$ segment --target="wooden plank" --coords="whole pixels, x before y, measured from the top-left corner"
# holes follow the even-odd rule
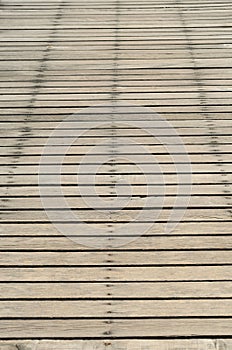
[[[172,337],[176,336],[181,337],[189,337],[193,334],[197,334],[204,337],[216,336],[221,337],[230,335],[231,325],[231,318],[225,318],[188,318],[180,319],[176,318],[160,319],[116,319],[112,321],[108,319],[63,319],[59,320],[55,319],[49,320],[45,319],[39,320],[27,319],[15,320],[4,320],[0,327],[0,331],[2,335],[2,339],[29,338],[53,338],[54,334],[59,334],[58,338],[96,338],[120,337],[125,338],[129,336],[136,337]]]
[[[98,349],[99,350],[105,350],[106,346],[110,350],[122,349],[123,350],[143,349],[152,350],[172,350],[176,349],[195,350],[208,350],[229,349],[231,345],[231,339],[189,339],[185,340],[179,339],[151,340],[145,340],[141,339],[139,340],[74,340],[63,340],[54,341],[44,340],[26,341],[18,340],[17,342],[13,341],[1,341],[0,344],[3,350],[16,350],[16,345],[20,347],[26,347],[26,349],[47,350],[63,350],[64,348],[67,350],[81,350],[85,349],[92,350]]]
[[[18,223],[8,223],[0,222],[0,233],[1,237],[9,236],[13,236],[37,237],[42,235],[44,237],[57,236],[61,234],[57,230],[53,225],[54,224],[48,222],[44,223],[25,223],[22,222]],[[221,222],[216,220],[212,223],[211,221],[207,222],[201,221],[201,225],[197,222],[181,222],[175,227],[170,235],[184,236],[189,236],[193,235],[194,237],[200,235],[210,236],[214,235],[219,236],[216,241],[220,243],[220,236],[224,234],[227,235],[231,235],[231,227],[230,223],[222,225]],[[146,233],[146,235],[151,236],[158,235],[164,231],[164,227],[162,223],[156,223],[150,227]],[[96,223],[93,226],[97,229],[106,229],[106,224]],[[141,233],[143,230],[144,224],[137,223],[137,227],[141,227]],[[133,231],[126,234],[134,236]],[[203,249],[205,246],[203,244],[198,247]],[[113,227],[117,228],[117,224],[115,222]],[[23,246],[17,242],[19,244],[19,248]],[[209,237],[210,240],[213,237]],[[213,247],[217,248],[217,245]],[[9,247],[9,249],[13,247]]]
[[[232,163],[221,162],[221,164],[217,162],[212,162],[207,164],[207,171],[204,163],[199,163],[191,164],[191,168],[192,174],[205,173],[221,173],[221,169],[228,174],[232,171]],[[155,173],[155,165],[151,163],[139,162],[135,165],[129,163],[128,165],[125,161],[118,159],[120,160],[117,163],[117,174],[123,175],[129,173],[139,173],[139,166],[143,169],[144,173]],[[24,175],[35,174],[39,172],[39,164],[28,165],[24,165],[18,164],[13,167],[9,169],[9,165],[5,165],[0,168],[0,175],[5,175],[10,174],[15,176]],[[76,163],[75,165],[62,165],[62,174],[73,174],[77,173],[77,166],[80,165]],[[175,164],[163,164],[159,166],[161,167],[162,174],[172,173],[176,173]],[[100,168],[100,174],[109,173],[109,162],[107,166],[103,164]],[[54,167],[51,163],[46,166],[46,173],[48,174],[53,172]],[[188,171],[183,168],[183,173]],[[91,162],[93,165],[94,167],[95,163]]]
[[[29,138],[34,135],[46,137],[46,136],[50,135],[51,131],[58,126],[60,122],[64,122],[64,127],[59,129],[64,130],[76,130],[75,128],[71,128],[66,118],[67,124],[64,118],[57,116],[57,121],[53,115],[49,122],[50,123],[42,121],[41,117],[33,118],[33,114],[30,119],[31,120],[25,121],[24,117],[20,120],[18,116],[6,116],[1,118],[1,124],[2,130],[7,129],[9,133],[9,137],[14,136],[13,132],[18,130],[22,131],[25,123],[30,130],[32,135],[28,135],[28,139]],[[189,118],[189,122],[186,126],[186,121],[176,116],[176,120],[171,120],[171,125],[177,129],[178,134],[182,136],[195,135],[204,135],[209,133],[209,127],[205,120],[197,119],[199,120],[193,120]],[[230,131],[227,128],[232,126],[231,120],[227,119],[223,120],[211,118],[211,122],[213,125],[213,127],[218,134],[225,134]],[[117,124],[126,135],[127,128],[123,123],[117,122]],[[99,127],[99,134],[101,130],[104,134],[104,125]],[[149,127],[148,122],[144,122],[144,126]],[[77,127],[82,125],[77,122]],[[134,130],[137,134],[138,131],[135,128]],[[14,121],[14,125],[12,125],[12,121]],[[128,122],[131,118],[128,118]],[[81,112],[80,115],[81,118]]]
[[[87,300],[76,301],[71,300],[51,301],[1,301],[0,308],[1,316],[9,319],[14,318],[77,318],[81,320],[83,318],[106,318],[110,316],[115,318],[126,317],[132,318],[132,325],[134,322],[133,318],[140,317],[140,318],[151,317],[155,318],[160,317],[172,318],[173,317],[232,317],[232,299],[225,299],[223,300],[217,300],[216,304],[214,300],[153,300],[126,300],[113,301],[103,300]]]
[[[7,283],[0,283],[0,289],[3,300],[11,299],[15,300],[19,299],[38,300],[54,299],[65,300],[74,299],[72,300],[83,299],[89,300],[102,298],[105,300],[114,299],[116,298],[125,300],[143,298],[159,300],[168,299],[201,299],[214,298],[218,299],[223,298],[231,300],[232,293],[231,292],[232,281],[224,282],[220,281],[201,282],[197,281],[189,282],[185,281],[181,282],[176,281],[172,282],[164,281],[166,282],[124,282],[94,282],[88,282],[83,283],[79,282],[47,282],[42,283],[38,282],[34,283],[27,282]]]
[[[60,122],[64,122],[64,127],[60,128],[61,131],[70,130],[69,136],[75,136],[79,130],[88,131],[87,137],[100,137],[109,135],[110,128],[109,125],[109,119],[105,118],[100,118],[104,121],[99,120],[99,128],[95,128],[94,130],[88,130],[88,119],[85,124],[76,119],[76,128],[71,128],[69,122],[65,123],[65,119],[59,116],[51,116],[49,121],[46,122],[42,121],[43,117],[41,116],[32,116],[30,121],[26,122],[21,116],[14,116],[6,117],[1,122],[1,128],[5,133],[6,139],[14,136],[13,132],[23,131],[22,129],[26,127],[30,130],[30,135],[28,135],[28,140],[30,137],[45,138],[51,135],[52,131],[57,127],[58,127]],[[231,125],[230,120],[212,120],[213,126],[208,126],[204,120],[193,120],[189,121],[189,125],[186,121],[171,121],[170,126],[174,126],[176,128],[176,132],[182,137],[189,137],[192,135],[196,137],[211,136],[210,131],[215,133],[216,135],[221,136],[229,135],[229,131],[228,129]],[[125,125],[118,123],[120,128],[120,134],[125,137],[128,136],[139,137],[149,135],[145,130],[139,130],[133,127],[133,120],[131,120],[129,115],[127,120],[125,117]],[[147,128],[150,133],[155,131],[154,128],[149,127],[149,122],[144,121],[143,128]],[[138,118],[145,115],[138,114],[137,118]],[[81,139],[84,138],[84,134],[80,134]],[[97,121],[98,115],[94,115]],[[82,119],[87,119],[88,115]],[[133,114],[131,119],[135,118]],[[14,121],[14,125],[12,125],[12,121]],[[7,136],[6,134],[7,129]]]
[[[166,104],[185,104],[187,99],[189,99],[189,103],[194,104],[198,102],[199,95],[199,91],[193,92],[166,92],[164,97],[163,93],[149,91],[145,92],[128,91],[127,88],[127,92],[121,91],[120,96],[121,101],[128,100],[138,100],[145,101],[150,100],[154,101],[158,104],[162,104],[164,99],[166,99]],[[59,94],[55,93],[41,93],[37,95],[37,101],[50,101],[51,106],[53,101],[64,101],[97,100],[107,100],[109,97],[109,93],[112,93],[112,89],[108,89],[108,91],[101,91],[101,90],[96,93],[92,93],[92,91],[80,92],[73,92],[65,93],[61,91]],[[227,100],[231,98],[231,91],[224,91],[222,92],[205,92],[205,94],[209,104],[221,104],[226,104],[230,102]],[[3,93],[0,97],[1,105],[3,107],[3,101],[24,101],[30,99],[30,93],[26,94],[25,93],[17,94],[12,93],[8,94]]]
[[[189,144],[191,145],[185,145],[185,150],[181,152],[200,154],[200,149],[202,153],[217,153],[213,150],[211,144],[202,145],[198,146]],[[88,154],[92,155],[93,151],[91,151],[93,146],[78,145],[74,145],[70,147],[67,153],[69,155],[84,155]],[[162,145],[149,145],[144,147],[149,154],[168,154],[167,149]],[[28,148],[23,149],[23,155],[41,155],[43,152],[43,147],[32,146],[29,150]],[[121,143],[119,147],[117,147],[121,149],[117,152],[121,155],[126,154],[130,154],[133,150],[133,145],[125,145]],[[0,155],[12,155],[12,147],[5,147],[0,149]],[[231,145],[224,144],[221,148],[218,153],[230,153]],[[105,154],[104,149],[107,146],[103,145],[99,145],[99,150],[98,154]],[[59,152],[58,146],[52,154],[52,149],[50,152],[51,156],[58,154],[64,154]],[[138,154],[145,154],[141,150]],[[64,152],[62,148],[60,152]],[[101,152],[101,148],[104,150]],[[173,154],[175,152],[172,150]],[[110,143],[107,144],[110,146]],[[45,153],[48,154],[50,153]]]
[[[111,267],[107,266],[105,267],[99,267],[87,268],[79,267],[70,268],[66,267],[60,268],[24,268],[1,268],[1,282],[50,282],[85,282],[96,281],[94,282],[129,281],[147,281],[151,282],[158,281],[220,281],[231,280],[232,266],[188,266],[182,267],[178,266],[168,267]]]
[[[195,185],[200,184],[218,184],[222,183],[224,179],[220,173],[214,174],[202,174],[204,173],[196,174],[188,175],[185,181],[182,185],[188,185],[192,178],[192,181]],[[0,175],[0,186],[5,185],[6,186],[11,183],[18,185],[31,185],[36,186],[38,183],[38,175],[18,175],[14,177],[9,174],[9,178],[7,178],[3,175]],[[149,181],[145,182],[145,185],[149,185],[160,186],[163,182],[163,186],[172,185],[176,185],[177,178],[177,174],[163,174],[162,182],[160,177],[162,173],[161,174],[157,173],[152,175],[153,182]],[[107,175],[98,175],[94,176],[94,180],[95,178],[94,186],[108,186],[112,185],[112,179],[116,181],[120,179],[120,175],[115,175],[114,178],[110,178],[109,174]],[[145,178],[143,174],[132,175],[124,174],[122,176],[124,181],[131,184],[131,186],[136,185],[144,185]],[[77,186],[77,176],[75,173],[70,175],[62,175],[60,183],[55,182],[58,186],[59,184],[66,185]],[[50,174],[46,174],[46,181],[43,182],[43,184],[50,185],[54,184],[54,175]],[[225,182],[231,183],[231,176],[232,175],[228,174],[228,180]],[[93,186],[92,182],[89,186]],[[118,183],[117,186],[121,186]],[[85,186],[89,184],[86,183]]]
[[[89,208],[85,209],[72,209],[72,213],[74,213],[74,219],[73,223],[86,222],[91,224],[99,223],[114,224],[114,222],[119,223],[128,223],[135,220],[142,210],[146,210],[146,216],[144,220],[142,219],[138,221],[144,223],[148,222],[152,223],[156,222],[167,223],[173,210],[164,208],[163,208],[158,218],[154,218],[154,216],[160,208],[156,209],[128,209],[126,208],[117,212],[118,207],[113,208],[111,209],[108,205],[105,209],[97,210]],[[46,212],[42,209],[18,210],[13,211],[7,208],[1,211],[1,221],[8,223],[19,223],[21,222],[36,223],[50,222]],[[184,214],[182,221],[187,222],[199,222],[199,217],[201,221],[213,221],[231,222],[231,212],[225,208],[222,209],[212,208],[187,209],[183,214]],[[50,211],[52,211],[56,218],[55,222],[57,223],[70,222],[70,218],[66,218],[67,209],[63,209],[51,208]],[[180,210],[184,210],[181,207]]]
[[[65,199],[71,209],[85,209],[89,208],[92,204],[96,210],[102,208],[113,207],[109,201],[114,201],[119,197],[116,195],[111,195],[110,192],[107,196],[102,198],[103,202],[97,204],[96,201],[97,200],[96,196],[80,197],[69,197],[65,196]],[[188,205],[188,208],[200,208],[204,207],[205,209],[210,208],[223,208],[227,207],[227,203],[231,196],[227,196],[223,192],[221,196],[200,196],[190,197]],[[0,198],[0,202],[2,206],[2,209],[12,210],[29,209],[43,209],[42,198],[13,198],[3,197],[5,198]],[[132,197],[129,195],[129,191],[125,190],[122,199],[128,195],[128,203],[124,203],[126,208],[147,208],[146,202],[148,198],[145,193],[144,196],[146,198]],[[166,197],[164,193],[164,195],[160,197],[163,198],[162,208],[168,208],[172,207],[175,203],[176,197]],[[150,201],[150,206],[152,205],[153,208],[160,208],[161,204],[161,200],[158,200],[155,189],[153,192],[153,201],[154,202]],[[47,208],[54,208],[53,200],[52,203],[47,205]],[[62,204],[59,204],[55,207],[61,209],[63,208]],[[181,207],[184,205],[181,203],[175,207]],[[188,197],[188,194],[185,195]]]
[[[88,98],[87,94],[84,99],[79,97],[74,100],[66,101],[63,100],[53,101],[38,100],[34,103],[38,113],[45,112],[46,114],[63,112],[69,114],[78,112],[77,107],[82,108],[87,107],[90,105],[94,106],[100,103],[104,104],[109,100],[110,94],[101,97],[97,96]],[[138,98],[135,100],[131,95],[127,98],[122,98],[122,102],[130,104],[138,104],[142,105],[146,107],[151,107],[155,108],[156,112],[159,113],[173,112],[177,113],[190,112],[201,113],[202,110],[198,103],[198,100],[193,100],[191,106],[186,99],[167,99],[169,100],[160,99],[154,100],[153,98],[147,99]],[[229,100],[223,99],[225,100],[218,99],[216,100],[212,99],[208,99],[208,111],[217,112],[230,112],[229,106],[230,108]],[[1,101],[0,106],[1,109],[6,109],[13,108],[17,109],[18,112],[20,108],[29,108],[30,97],[28,95],[28,99],[16,101],[14,99],[6,101]]]
[[[184,109],[182,105],[177,109],[174,105],[171,110],[170,108],[163,109],[160,107],[150,103],[146,106],[150,108],[157,113],[163,113],[167,119],[171,121],[176,119],[183,120],[187,117],[196,120],[205,120],[206,116],[211,117],[220,121],[221,119],[226,120],[231,119],[230,112],[228,108],[226,109],[223,105],[223,108],[216,110],[215,105],[213,110],[208,109],[211,106],[207,106],[207,112],[203,113],[201,108],[196,109],[194,106],[191,110]],[[83,106],[77,106],[74,108],[59,108],[34,108],[30,111],[30,115],[33,114],[32,118],[36,116],[36,118],[43,118],[49,114],[49,118],[51,121],[54,116],[61,115],[67,117],[68,114],[73,113],[78,113],[83,111]],[[19,116],[20,121],[23,116],[27,115],[28,111],[25,107],[19,107],[13,108],[8,106],[7,108],[0,108],[0,115],[3,115],[5,119],[5,117],[14,115]],[[91,105],[96,106],[96,103],[91,102]],[[85,107],[89,107],[89,105],[85,105]]]
[[[152,108],[156,112],[162,114],[170,114],[173,116],[169,118],[169,120],[176,119],[177,114],[179,119],[185,119],[187,114],[192,113],[192,119],[199,119],[199,114],[203,120],[206,117],[202,115],[202,109],[199,105],[193,106],[186,105],[172,106],[174,105],[168,106],[165,105],[160,107],[159,104],[156,104],[150,100],[145,104],[142,100],[136,102],[137,105],[142,104],[146,107]],[[49,117],[54,114],[56,115],[60,113],[66,116],[69,114],[77,113],[85,107],[96,106],[96,102],[86,100],[85,102],[81,101],[76,102],[71,106],[65,106],[62,102],[57,106],[48,106],[41,104],[41,106],[36,106],[32,109],[38,114],[45,116],[49,115]],[[16,105],[11,104],[10,108],[6,102],[5,107],[1,105],[0,113],[5,117],[6,115],[19,114],[25,116],[28,112],[27,108],[29,104],[23,103]],[[213,113],[216,119],[231,119],[229,106],[228,106],[217,104],[219,105],[207,105],[207,114]],[[107,101],[99,101],[98,101],[99,105]],[[131,103],[135,104],[134,99]]]
[[[182,137],[182,141],[186,145],[196,145],[196,147],[199,145],[208,145],[210,136],[212,137],[211,145],[213,142],[217,145],[222,145],[223,149],[225,145],[231,144],[231,136],[229,135],[226,136],[218,135],[217,131],[213,130],[216,136],[213,135],[188,137]],[[157,146],[162,143],[155,139],[155,135],[153,136],[149,136],[133,137],[130,135],[128,136],[124,136],[118,137],[118,141],[123,140],[122,137],[130,137],[131,141],[132,141],[139,145],[143,145],[150,150],[150,145]],[[105,135],[105,137],[103,138],[96,137],[84,138],[76,140],[76,144],[79,140],[80,147],[91,145],[92,146],[97,145],[101,142],[110,142],[109,136]],[[24,139],[20,141],[23,142],[23,147],[27,152],[27,147],[30,147],[30,151],[32,147],[37,147],[42,146],[46,143],[47,139],[40,138]],[[4,147],[13,148],[17,148],[17,144],[18,140],[17,139],[13,140],[11,139],[1,140],[0,138],[0,147]],[[68,145],[68,139],[65,144]],[[60,138],[60,143],[63,143],[61,139]],[[11,144],[15,143],[16,146]],[[58,142],[55,139],[54,142]]]
[[[136,92],[137,93],[154,93],[161,97],[165,96],[166,92],[175,96],[175,92],[181,96],[185,97],[186,95],[196,93],[199,95],[198,86],[192,81],[186,82],[187,87],[181,83],[175,82],[165,83],[165,80],[154,86],[147,80],[142,87],[142,81],[138,81],[128,80],[130,81],[117,89],[122,93],[127,92],[127,94]],[[74,82],[66,82],[58,81],[53,85],[51,84],[47,87],[42,88],[40,91],[41,94],[46,95],[50,94],[50,100],[55,94],[57,98],[61,93],[65,99],[65,95],[76,94],[76,98],[78,98],[78,94],[82,94],[86,93],[90,94],[98,92],[99,93],[108,93],[112,91],[112,85],[108,82],[94,81],[92,77],[93,81],[85,82],[80,81]],[[19,87],[17,82],[11,84],[3,82],[0,83],[0,88],[6,99],[8,95],[21,95],[26,96],[33,93],[33,84],[31,83],[20,82]],[[221,85],[217,86],[216,83],[209,85],[204,84],[204,92],[208,98],[213,96],[218,97],[222,96],[225,98],[230,96],[230,85],[222,80]],[[224,82],[226,86],[222,86]]]
[[[4,186],[0,186],[0,197],[8,197],[10,198],[2,198],[4,203],[4,199],[6,199],[4,205],[6,206],[11,199],[11,198],[20,196],[23,198],[36,197],[40,196],[40,192],[37,185],[24,186],[26,185],[17,185],[12,182],[10,177],[9,182]],[[198,184],[200,185],[193,184],[191,190],[191,197],[198,196],[216,196],[220,195],[226,199],[230,198],[231,184],[224,182],[220,184]],[[68,197],[80,196],[80,192],[77,185],[63,187],[61,192]],[[147,196],[147,185],[139,185],[137,186],[133,186],[133,196]],[[109,196],[111,186],[99,186],[96,191],[99,196]],[[177,189],[176,185],[168,185],[167,183],[165,192],[166,196],[177,196]],[[183,192],[182,190],[182,194],[189,196],[189,191]],[[6,200],[9,199],[9,201]]]
[[[153,266],[170,265],[220,265],[218,264],[227,265],[232,264],[231,250],[227,251],[222,249],[219,251],[212,249],[205,254],[201,251],[194,251],[189,250],[185,251],[173,251],[161,252],[152,247],[155,251],[128,252],[126,249],[130,249],[132,247],[127,245],[125,248],[124,246],[125,252],[118,252],[112,251],[106,256],[100,252],[41,252],[1,252],[0,262],[0,266],[64,266],[113,266],[135,266],[149,265]],[[184,249],[180,246],[176,245],[176,249]],[[168,246],[166,250],[170,249]]]
[[[205,154],[198,155],[200,153],[189,154],[190,161],[194,163],[205,163],[218,161],[218,163],[231,162],[231,156],[229,153],[225,153],[219,150]],[[9,164],[13,166],[17,166],[17,162],[16,160],[20,159],[20,165],[29,164],[39,164],[41,156],[39,155],[26,155],[19,153],[17,148],[14,154],[12,151],[12,155],[6,156],[0,156],[0,164],[3,165]],[[64,159],[62,164],[69,164],[73,165],[79,163],[83,158],[83,154],[82,156],[74,155],[67,155]],[[170,163],[171,159],[169,154],[155,154],[155,159],[159,164],[166,163]],[[60,157],[53,155],[55,156],[51,156],[51,160],[48,158],[48,164],[56,164],[60,161]],[[96,162],[101,162],[103,159],[105,162],[105,156],[96,155]],[[141,160],[145,160],[144,159],[143,155]],[[90,159],[94,160],[94,156]],[[221,159],[218,158],[221,154]],[[140,160],[140,159],[137,155],[137,159]]]

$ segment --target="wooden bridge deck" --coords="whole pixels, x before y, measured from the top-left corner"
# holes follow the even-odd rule
[[[152,350],[213,350],[232,349],[232,284],[232,259],[230,182],[231,166],[230,152],[232,76],[231,3],[226,0],[87,0],[2,0],[0,8],[0,67],[1,159],[0,190],[1,194],[0,313],[0,349],[9,350],[77,350],[127,349]],[[62,190],[69,207],[88,225],[75,226],[76,242],[67,237],[50,222],[49,216],[56,201],[45,212],[40,200],[40,191],[47,187],[48,195],[56,182],[50,173],[47,186],[38,182],[43,148],[52,131],[65,119],[67,123],[62,125],[61,140],[77,135],[79,130],[96,122],[100,123],[92,129],[87,127],[85,135],[75,144],[71,145],[62,168]],[[192,190],[189,204],[180,223],[170,232],[162,232],[173,208],[178,178],[165,146],[145,130],[135,127],[140,122],[148,128],[153,124],[153,113],[158,113],[164,123],[174,127],[183,141],[192,163]],[[154,219],[148,208],[138,223],[129,225],[120,236],[116,233],[140,211],[147,196],[146,178],[136,165],[124,159],[133,155],[132,144],[122,145],[122,136],[144,150],[136,159],[143,163],[153,155],[162,169],[166,191],[164,204],[158,219],[144,232],[146,224]],[[108,212],[91,210],[85,200],[95,197],[90,194],[83,198],[76,185],[77,165],[92,148],[105,140],[111,141],[106,146],[106,153],[115,155],[121,146],[124,160],[104,164],[104,152],[98,151],[92,156],[93,164],[101,165],[97,176],[97,191],[108,206]],[[122,199],[128,194],[123,182],[128,180],[132,185],[133,194],[126,208],[115,213],[107,203],[116,197],[115,187],[119,188]],[[59,150],[49,148],[46,159],[48,172],[53,173]],[[85,160],[84,167],[86,180],[91,169]],[[185,202],[180,201],[176,214],[185,209]],[[190,196],[187,187],[183,187],[182,199]],[[63,220],[65,215],[62,210],[53,217]],[[83,187],[86,193],[90,190],[84,177]],[[158,176],[148,163],[151,176]],[[141,236],[133,240],[136,231],[141,232]],[[75,120],[66,120],[76,112]],[[160,192],[160,185],[152,190]]]

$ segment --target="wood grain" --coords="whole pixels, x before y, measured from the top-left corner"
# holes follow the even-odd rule
[[[109,349],[110,350],[115,350],[119,348],[123,350],[141,349],[154,350],[174,350],[178,349],[193,350],[218,350],[218,348],[224,350],[231,346],[231,340],[225,339],[220,339],[216,340],[206,339],[178,340],[144,340],[139,340],[77,340],[73,341],[71,340],[61,341],[63,340],[55,341],[42,340],[28,341],[24,340],[13,341],[5,341],[0,343],[3,350],[16,350],[16,345],[25,348],[25,350],[61,350],[65,349],[70,350],[96,349],[103,350]]]
[[[205,1],[187,0],[87,0],[60,0],[34,1],[1,0],[0,5],[0,163],[0,350],[232,350],[231,334],[232,320],[231,147],[232,48],[231,41],[231,3],[227,0]],[[68,238],[53,225],[42,205],[38,177],[44,146],[55,128],[72,113],[76,113],[75,126],[66,119],[61,128],[61,144],[65,144],[82,130],[84,134],[73,143],[63,160],[61,180],[64,195],[69,207],[79,217],[72,239]],[[185,162],[178,156],[179,172],[185,174],[186,185],[192,183],[191,194],[188,185],[184,187],[176,211],[185,210],[182,220],[169,234],[165,230],[179,189],[175,163],[165,145],[173,147],[173,138],[166,139],[164,144],[154,136],[167,135],[173,128],[177,132],[192,164],[191,178]],[[83,197],[77,176],[84,155],[101,142],[108,142],[106,147],[91,158],[91,166],[100,165],[96,178],[96,193]],[[143,172],[152,176],[152,205],[142,213],[152,223],[145,233],[143,220],[130,224],[122,235],[117,235],[118,229],[127,222],[135,219],[146,201],[147,182]],[[53,173],[55,164],[60,161],[59,146],[48,152],[46,160],[47,190],[55,188]],[[122,199],[128,195],[128,188],[117,184],[121,178],[131,184],[133,191],[127,206],[117,212],[117,206],[108,205],[116,198],[118,188]],[[63,204],[59,202],[61,196],[56,196],[48,210],[59,209],[56,219],[62,221],[65,214]],[[165,183],[164,203],[159,218],[154,220],[155,212],[160,209],[160,177],[161,172]],[[113,149],[125,156],[112,163],[105,163],[105,155],[111,154]],[[131,141],[143,147],[135,164],[128,159],[134,152]],[[166,129],[153,122],[157,112],[166,122]],[[97,200],[100,211],[92,210],[86,200]],[[80,219],[91,225],[91,234],[79,224]],[[92,121],[102,125],[86,130]],[[133,123],[143,120],[143,128],[137,128]],[[92,173],[92,168],[86,167],[85,177]],[[189,208],[182,207],[189,196]],[[86,177],[84,187],[91,190]],[[154,162],[159,163],[160,169],[152,167]]]

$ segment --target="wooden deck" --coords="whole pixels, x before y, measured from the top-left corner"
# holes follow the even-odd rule
[[[0,300],[0,350],[7,350],[157,350],[232,350],[232,271],[231,206],[230,188],[231,180],[231,157],[232,36],[231,27],[232,4],[225,0],[68,0],[2,0],[0,7],[0,70],[1,156],[0,191],[1,195]],[[47,204],[45,212],[39,193],[54,195],[54,164],[59,161],[59,148],[45,149],[48,177],[41,181],[41,155],[52,131],[65,120],[61,128],[62,141],[74,137],[82,129],[87,131],[66,153],[62,170],[62,190],[69,207],[85,224],[75,226],[71,232],[75,239],[66,237],[62,229],[69,227],[67,221],[60,231],[49,219],[54,205],[61,211],[53,213],[56,221],[63,221],[65,214],[58,200]],[[185,163],[175,154],[174,165],[164,145],[156,136],[160,136],[160,129],[167,135],[165,130],[176,131],[184,143],[192,164],[192,189],[188,209],[185,201],[189,196],[190,173],[186,175],[180,202],[175,208],[174,222],[182,209],[184,217],[169,233],[164,228],[172,212],[177,192],[178,177],[175,173],[185,173]],[[137,165],[143,166],[154,179],[160,175],[153,170],[149,155],[154,156],[162,171],[166,195],[160,194],[161,187],[156,179],[151,197],[166,197],[159,217],[154,220],[152,208],[157,211],[158,206],[144,208],[144,215],[133,226],[133,220],[143,206],[147,185],[143,170],[139,171]],[[82,197],[76,185],[77,164],[83,163],[87,180],[91,169],[83,158],[87,153],[94,165],[101,166],[97,175],[97,192],[107,205],[101,211],[91,210],[86,202],[90,198],[94,201],[88,181],[81,183],[87,197]],[[122,181],[129,181],[133,191],[129,204],[118,212],[108,203],[116,197],[115,187],[121,192],[119,198],[126,198],[129,192]],[[130,141],[145,151],[137,154],[137,164],[127,161],[134,153]],[[104,155],[122,155],[122,160],[104,164]],[[103,141],[110,141],[102,151],[97,150],[91,158],[91,149]],[[143,127],[150,127],[155,134],[151,135]],[[161,128],[153,125],[161,117]],[[132,220],[127,229],[120,228]],[[136,127],[141,121],[143,129]],[[121,140],[129,140],[126,146]],[[151,223],[145,233],[145,225]]]

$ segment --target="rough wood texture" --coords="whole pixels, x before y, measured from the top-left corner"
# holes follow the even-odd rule
[[[203,339],[195,339],[191,340],[138,340],[109,340],[90,340],[86,341],[82,340],[76,341],[50,341],[46,340],[26,341],[20,341],[14,342],[10,341],[2,343],[0,341],[0,346],[1,350],[64,350],[119,350],[177,350],[230,350],[232,345],[231,340],[215,339],[217,340]]]
[[[205,1],[191,0],[46,0],[1,0],[0,5],[0,162],[1,166],[0,175],[0,350],[232,350],[232,297],[231,166],[231,112],[232,82],[231,5],[228,0]],[[92,120],[102,124],[89,130],[74,143],[63,160],[61,181],[64,194],[69,207],[91,226],[91,232],[77,227],[74,236],[81,241],[74,242],[66,237],[53,226],[43,209],[38,184],[38,174],[44,145],[54,129],[71,113],[78,113],[77,121],[74,125],[67,119],[62,125],[60,134],[73,138]],[[192,164],[192,187],[190,200],[181,222],[168,233],[164,229],[174,205],[177,192],[176,165],[159,139],[150,135],[153,131],[164,138],[173,126],[184,144]],[[107,140],[108,144],[85,162],[92,165],[103,162],[96,176],[97,191],[82,198],[81,188],[77,187],[77,166],[83,161],[82,157],[96,145]],[[116,234],[119,227],[134,218],[139,212],[147,197],[147,183],[153,185],[152,198],[164,197],[163,209],[155,223],[149,206],[145,218],[127,228],[121,236]],[[134,152],[129,140],[146,148],[147,152],[139,150],[136,165],[123,156],[113,165],[104,162],[105,154],[121,147],[128,158]],[[119,181],[121,177],[133,186],[133,194],[127,206],[118,213],[109,212],[108,203],[117,197],[115,187],[120,190],[118,198],[127,197],[128,189]],[[53,178],[54,166],[59,160],[59,149],[46,154],[47,189],[56,185]],[[182,195],[183,199],[189,196],[189,169],[185,169],[185,162],[178,158],[182,175],[186,175]],[[96,199],[98,195],[105,200],[106,207],[99,212],[90,209],[86,199]],[[170,123],[168,127],[150,124],[155,112]],[[48,210],[59,209],[61,218],[65,215],[63,206],[58,203],[58,195]],[[142,230],[147,221],[153,222],[141,238],[136,236],[135,229]],[[159,172],[165,177],[165,194],[160,194]],[[155,158],[161,170],[154,170],[147,153]],[[143,122],[146,131],[124,121]],[[145,175],[152,175],[152,181],[148,182],[139,169],[145,164]],[[69,142],[58,137],[60,148]],[[168,138],[167,145],[175,145],[174,139]],[[176,204],[176,210],[182,210],[183,202]],[[161,207],[158,201],[151,208],[157,210]],[[82,186],[91,191],[88,180]],[[101,247],[107,237],[109,241],[105,247]],[[100,246],[92,246],[93,238]]]

